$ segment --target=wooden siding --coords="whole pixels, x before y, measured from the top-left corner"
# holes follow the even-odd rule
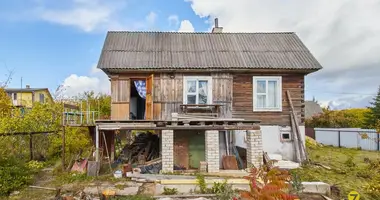
[[[235,74],[225,73],[158,73],[154,75],[153,100],[153,119],[171,120],[171,113],[180,113],[180,106],[183,102],[183,80],[184,76],[212,76],[213,104],[223,104],[220,111],[220,116],[226,118],[239,118],[255,120],[261,120],[262,124],[271,125],[290,125],[290,109],[286,94],[286,90],[290,90],[295,110],[301,119],[300,123],[303,124],[304,106],[304,74],[292,74],[244,73]],[[252,76],[282,76],[282,112],[253,112],[253,85]],[[131,80],[136,79],[144,79],[152,74],[149,73],[142,73],[140,74],[121,74],[112,78],[111,82],[112,92],[112,119],[122,119],[129,118],[129,110],[130,88]]]
[[[261,124],[268,125],[290,125],[290,106],[286,95],[286,91],[289,90],[292,98],[294,107],[297,114],[301,120],[300,123],[303,124],[304,110],[304,74],[233,74],[233,109],[232,113],[234,118],[239,118],[261,120]],[[253,76],[282,76],[282,112],[259,112],[253,111]]]
[[[111,81],[111,97],[112,101],[111,106],[111,118],[112,120],[116,120],[129,119],[129,111],[130,91],[130,79],[122,77],[122,78],[116,77],[118,78],[112,78]]]

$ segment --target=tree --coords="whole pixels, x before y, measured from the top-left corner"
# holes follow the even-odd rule
[[[365,126],[365,116],[369,111],[369,109],[358,108],[341,110],[331,110],[327,108],[327,109],[324,108],[322,113],[313,117],[309,119],[306,119],[305,122],[306,127],[311,128],[361,128]]]
[[[370,110],[369,113],[366,114],[366,120],[365,125],[366,123],[367,128],[376,128],[376,126],[378,122],[380,119],[380,86],[379,86],[377,95],[374,97],[372,102],[370,102],[370,106],[367,108]]]

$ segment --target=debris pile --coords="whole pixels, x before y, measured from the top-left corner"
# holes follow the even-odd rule
[[[146,163],[145,162],[153,160],[159,158],[159,136],[150,132],[145,133],[143,132],[138,134],[135,138],[135,139],[132,144],[127,144],[123,149],[121,154],[119,158],[123,163],[136,163],[140,165],[144,165]]]

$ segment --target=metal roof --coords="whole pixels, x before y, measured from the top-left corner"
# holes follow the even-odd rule
[[[5,88],[4,90],[7,92],[32,92],[46,90],[48,91],[48,88]]]
[[[295,33],[291,32],[269,33],[199,33],[157,32],[136,32],[123,31],[119,32],[108,32],[97,67],[106,71],[112,69],[133,69],[137,70],[172,69],[262,69],[296,69],[317,70],[323,68]]]
[[[317,102],[313,101],[305,101],[305,118],[307,119],[319,114],[321,114],[323,111],[321,107]]]

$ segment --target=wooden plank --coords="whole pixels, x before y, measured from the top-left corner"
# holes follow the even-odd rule
[[[111,120],[125,120],[129,119],[129,103],[112,103],[111,106]]]
[[[153,108],[154,106],[153,111],[153,119],[157,120],[161,119],[161,103],[154,103],[153,106],[154,104]]]
[[[153,119],[153,84],[154,76],[153,74],[146,78],[146,100],[145,115],[145,119],[149,120]]]
[[[304,144],[302,141],[301,134],[299,129],[299,125],[297,117],[295,113],[292,101],[291,96],[289,91],[287,91],[287,95],[288,99],[291,109],[291,121],[293,128],[295,125],[295,128],[298,139],[297,143],[298,143],[300,151],[300,160],[303,161],[308,159],[307,156],[306,149]]]

